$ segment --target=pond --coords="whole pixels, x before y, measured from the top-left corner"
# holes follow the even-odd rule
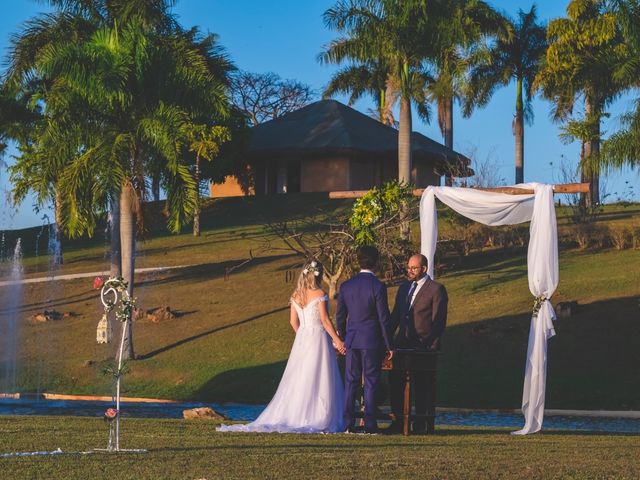
[[[121,406],[122,418],[130,417],[145,418],[182,418],[182,411],[186,409],[207,406],[235,420],[250,421],[255,419],[266,405],[198,403],[162,403],[122,402]],[[101,417],[106,409],[114,405],[110,402],[77,400],[0,399],[0,415],[52,415]],[[561,430],[640,434],[640,419],[567,416],[545,416],[544,428]],[[466,413],[445,411],[436,413],[436,425],[479,427],[504,427],[518,429],[522,427],[524,423],[522,415],[507,412],[487,411],[475,411]]]

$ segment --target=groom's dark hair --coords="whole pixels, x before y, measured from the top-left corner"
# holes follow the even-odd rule
[[[369,270],[374,268],[377,265],[379,257],[379,252],[374,246],[366,245],[360,247],[357,252],[357,258],[360,268]]]

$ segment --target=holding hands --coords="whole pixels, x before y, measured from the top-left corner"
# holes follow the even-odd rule
[[[333,346],[341,355],[345,355],[346,353],[346,348],[344,342],[338,338],[333,340]]]

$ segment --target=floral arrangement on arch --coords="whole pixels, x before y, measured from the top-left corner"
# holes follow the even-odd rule
[[[396,219],[402,208],[412,200],[412,186],[394,180],[384,184],[380,187],[374,187],[363,196],[355,201],[349,223],[354,233],[356,245],[373,244],[378,240],[376,227]]]

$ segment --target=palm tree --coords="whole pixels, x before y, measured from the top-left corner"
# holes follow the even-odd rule
[[[196,204],[193,219],[193,236],[200,236],[200,193],[201,171],[201,160],[212,161],[218,154],[220,150],[220,145],[230,140],[230,132],[228,128],[223,126],[216,126],[210,127],[200,124],[187,125],[186,134],[189,151],[193,152],[195,156],[195,163],[194,178],[196,185]]]
[[[329,44],[319,57],[322,62],[338,64],[348,61],[360,67],[364,66],[379,65],[377,72],[384,71],[388,72],[384,90],[391,85],[397,90],[400,106],[398,145],[398,180],[403,183],[411,183],[411,136],[412,126],[411,103],[415,104],[420,116],[428,120],[429,110],[425,90],[426,73],[424,63],[429,47],[421,38],[420,32],[424,25],[424,3],[417,0],[408,0],[401,2],[390,0],[353,0],[349,2],[340,1],[324,13],[323,18],[327,27],[343,35]],[[382,95],[378,78],[367,90],[371,92],[375,89],[377,95]]]
[[[396,127],[397,123],[394,118],[392,109],[397,100],[397,88],[390,77],[390,72],[386,65],[380,60],[371,60],[358,64],[354,64],[344,67],[334,74],[323,93],[323,98],[330,98],[339,94],[349,94],[348,104],[352,105],[365,94],[371,95],[377,108],[369,114],[385,125]]]
[[[614,78],[628,89],[636,89],[640,84],[640,2],[636,0],[614,0],[612,7],[621,30],[625,47],[620,64],[617,66]],[[602,167],[613,169],[619,169],[625,166],[632,168],[640,167],[640,99],[636,98],[634,110],[623,115],[621,119],[622,129],[612,134],[603,144],[600,163]]]
[[[73,42],[87,41],[100,27],[111,27],[118,22],[125,23],[132,18],[136,18],[146,26],[169,30],[176,25],[172,16],[168,14],[168,8],[172,2],[164,0],[43,0],[53,8],[53,12],[38,16],[26,22],[21,32],[11,36],[11,46],[8,57],[9,66],[6,78],[7,84],[13,87],[20,85],[25,88],[33,79],[33,69],[39,55],[47,49]],[[113,197],[110,210],[111,238],[111,276],[121,276],[119,224],[119,199]],[[60,220],[59,215],[59,201],[56,205],[56,231],[59,231]],[[54,79],[49,79],[44,85],[40,85],[40,90],[45,90]],[[46,201],[45,197],[37,195],[42,201]],[[60,195],[54,192],[54,197]]]
[[[535,5],[527,12],[519,10],[517,20],[508,19],[512,34],[508,37],[500,36],[491,44],[485,45],[473,53],[469,75],[469,94],[464,106],[464,115],[469,116],[475,105],[485,106],[497,88],[501,86],[506,86],[515,80],[516,86],[515,113],[513,124],[513,131],[515,138],[515,184],[524,183],[524,124],[533,122],[531,103],[533,92],[533,83],[547,47],[546,38],[546,27],[538,23]]]
[[[622,125],[624,128],[612,134],[604,143],[602,149],[600,163],[601,167],[612,169],[620,169],[624,167],[635,168],[640,167],[640,100],[636,100],[636,105],[635,110],[622,116]]]
[[[323,14],[325,25],[343,35],[329,44],[319,58],[322,62],[338,64],[348,61],[355,67],[377,66],[376,72],[388,72],[383,94],[378,75],[374,75],[376,79],[367,90],[371,92],[375,90],[380,99],[379,109],[392,107],[391,99],[397,97],[400,107],[398,141],[398,179],[401,184],[411,184],[411,142],[412,122],[411,105],[415,103],[418,115],[428,122],[429,110],[426,87],[430,78],[424,66],[431,45],[423,41],[421,33],[425,25],[425,3],[418,0],[352,0],[348,3],[342,0]],[[408,209],[404,208],[400,215],[406,220],[401,222],[401,237],[408,241],[410,234],[408,218]]]
[[[56,162],[46,162],[46,156],[35,148],[33,140],[42,129],[45,121],[41,106],[37,104],[30,107],[28,104],[38,88],[39,82],[35,81],[30,83],[28,90],[21,92],[5,84],[0,89],[0,156],[2,155],[7,141],[11,139],[15,141],[21,154],[26,160],[9,167],[10,179],[14,185],[13,192],[13,202],[17,204],[21,203],[30,191],[35,193],[36,202],[39,207],[54,203],[55,221],[52,227],[52,232],[57,245],[53,259],[54,265],[61,265],[63,261],[62,236],[59,228],[61,216],[61,201],[59,192],[56,187]]]
[[[606,108],[622,91],[623,85],[615,79],[614,72],[625,50],[619,26],[609,3],[604,0],[572,0],[567,7],[567,18],[554,19],[548,24],[547,35],[549,45],[543,65],[536,78],[535,84],[541,87],[544,96],[554,102],[554,118],[566,121],[572,113],[577,99],[582,98],[584,102],[584,115],[583,119],[568,121],[563,138],[576,138],[582,141],[581,180],[590,183],[590,193],[581,197],[581,205],[585,208],[592,208],[599,204],[599,169],[601,133],[600,123]]]
[[[432,0],[427,5],[427,20],[429,27],[423,29],[424,41],[432,46],[431,66],[435,73],[433,82],[428,85],[429,98],[437,104],[438,122],[446,147],[453,149],[453,110],[454,100],[461,100],[464,96],[464,85],[468,65],[464,53],[477,44],[482,38],[498,35],[509,39],[510,31],[504,17],[483,0]],[[455,169],[446,175],[446,184],[451,185]]]
[[[159,166],[165,179],[169,228],[175,232],[192,218],[197,206],[197,186],[183,153],[188,148],[187,131],[190,125],[206,117],[212,125],[227,114],[226,80],[217,77],[232,67],[224,55],[220,59],[208,58],[209,53],[220,50],[214,39],[199,36],[196,30],[185,32],[169,21],[151,25],[142,17],[128,12],[127,21],[98,29],[86,40],[46,46],[38,56],[33,69],[46,80],[54,80],[44,99],[47,109],[58,121],[43,132],[42,140],[57,145],[70,145],[75,154],[64,164],[58,187],[62,193],[63,226],[70,236],[93,231],[98,217],[114,199],[119,199],[122,272],[132,296],[134,277],[136,231],[143,223],[141,206],[146,196],[145,173]],[[134,358],[132,325],[127,323],[127,356]],[[72,114],[72,105],[81,105],[81,114]],[[124,7],[128,2],[113,2]],[[140,2],[143,8],[148,2]]]
[[[327,26],[345,35],[331,43],[319,57],[321,61],[332,63],[352,62],[334,76],[324,95],[351,92],[350,104],[366,92],[375,98],[381,121],[389,124],[390,114],[396,100],[400,102],[399,143],[399,180],[408,182],[410,178],[410,159],[411,103],[416,104],[420,117],[427,122],[429,118],[428,100],[438,104],[438,120],[447,146],[453,149],[453,100],[459,96],[461,83],[466,69],[461,53],[484,36],[506,30],[503,17],[482,0],[432,0],[428,2],[411,1],[399,2],[391,0],[355,1],[340,2],[323,15]]]
[[[0,157],[3,155],[9,141],[12,140],[20,141],[24,139],[41,118],[41,108],[37,105],[30,109],[27,104],[28,100],[24,95],[18,95],[17,92],[13,91],[6,85],[0,85]]]

